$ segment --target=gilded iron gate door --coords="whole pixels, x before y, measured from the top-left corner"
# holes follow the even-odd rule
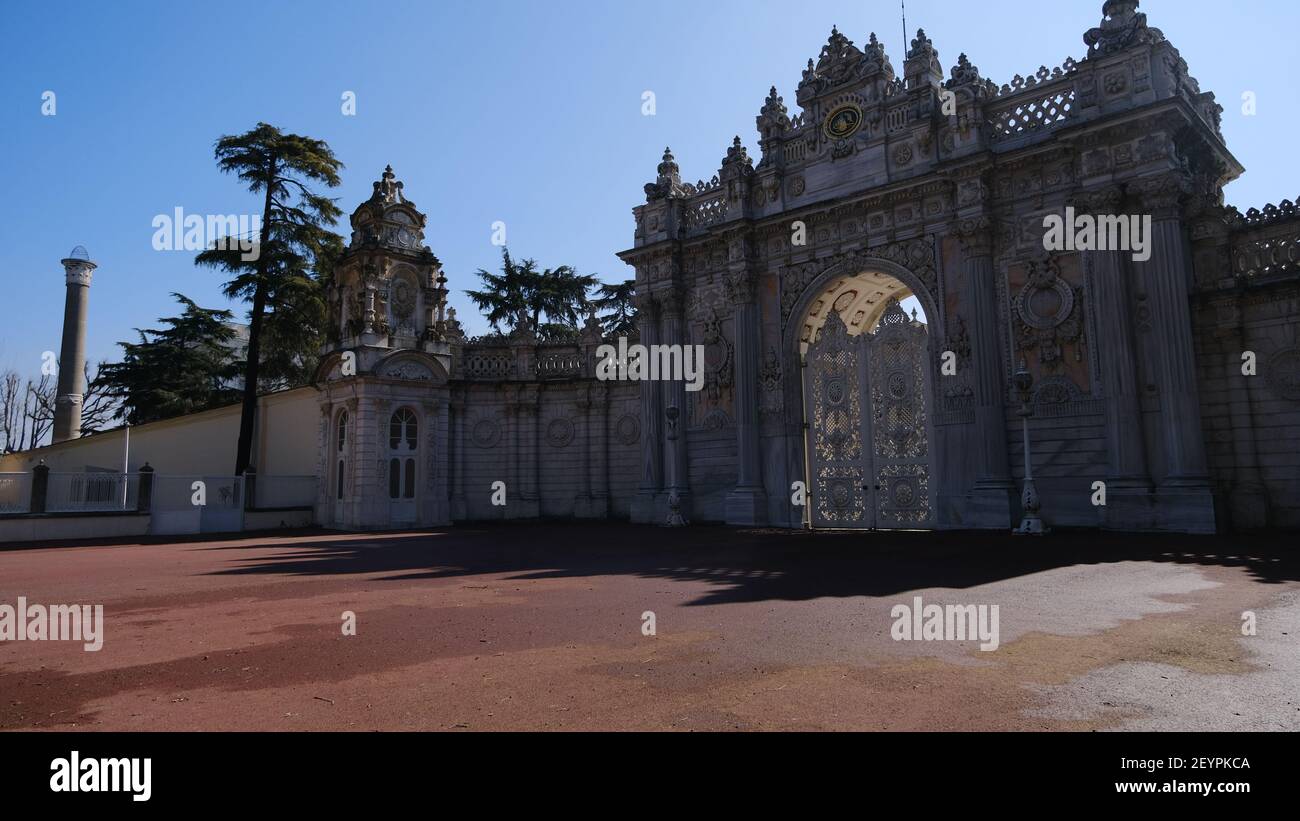
[[[867,460],[875,504],[874,526],[881,529],[928,529],[934,524],[933,501],[930,488],[931,461],[928,348],[927,329],[910,319],[896,301],[891,301],[873,334],[864,335],[871,421]]]
[[[820,333],[807,350],[804,392],[808,425],[807,456],[809,471],[808,502],[812,527],[865,529],[873,526],[871,495],[867,477],[863,403],[866,397],[863,336],[851,337],[838,313],[833,308]]]

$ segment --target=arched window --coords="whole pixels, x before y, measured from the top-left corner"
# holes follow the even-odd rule
[[[398,450],[404,439],[408,450],[416,450],[418,439],[418,422],[415,413],[408,408],[401,408],[390,417],[389,436],[391,450]]]
[[[418,447],[418,417],[410,408],[402,408],[391,414],[389,426],[389,441],[391,457],[389,463],[389,494],[391,499],[414,499],[416,482],[416,462],[414,457]]]

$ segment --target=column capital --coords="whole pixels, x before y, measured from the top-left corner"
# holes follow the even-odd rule
[[[1181,218],[1183,201],[1192,192],[1186,180],[1174,175],[1163,175],[1156,177],[1142,179],[1129,183],[1127,189],[1129,194],[1137,197],[1143,209],[1151,214],[1154,220],[1168,220]]]
[[[741,269],[728,272],[725,276],[726,290],[733,304],[751,304],[756,300],[757,292],[757,275],[750,268],[746,267]]]
[[[954,230],[962,247],[963,253],[966,258],[987,257],[992,255],[993,241],[993,221],[986,213],[958,220]]]
[[[679,320],[684,316],[684,297],[676,289],[660,291],[652,295],[657,305],[658,314],[661,318]]]
[[[1110,215],[1118,212],[1125,200],[1125,193],[1122,187],[1118,185],[1107,185],[1078,192],[1073,197],[1073,203],[1090,213]]]

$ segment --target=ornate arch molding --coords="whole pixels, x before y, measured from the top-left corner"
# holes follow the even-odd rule
[[[942,316],[939,310],[939,286],[933,246],[928,237],[867,252],[856,252],[796,266],[783,272],[781,283],[781,300],[783,348],[797,356],[799,339],[803,318],[815,300],[836,279],[871,271],[889,275],[906,285],[922,304],[930,329],[932,347],[946,337]],[[881,250],[886,250],[889,256],[901,256],[913,264],[920,273],[885,256],[875,255]]]
[[[920,302],[927,318],[930,350],[929,366],[933,375],[936,364],[935,352],[945,350],[948,331],[938,308],[940,288],[934,246],[929,236],[915,240],[901,242],[868,251],[857,251],[803,264],[783,271],[781,279],[781,305],[782,339],[778,370],[770,363],[765,366],[765,371],[777,373],[768,380],[769,390],[777,392],[784,408],[802,408],[803,394],[800,341],[803,318],[814,302],[835,279],[873,271],[892,276],[907,286]],[[786,415],[786,429],[802,453],[802,414]],[[777,401],[773,396],[762,400],[771,403]],[[915,268],[902,264],[898,259],[910,262]]]
[[[426,382],[436,385],[445,385],[449,378],[447,371],[436,358],[422,352],[407,350],[401,350],[386,356],[376,362],[372,370],[373,375],[383,378],[404,381]]]

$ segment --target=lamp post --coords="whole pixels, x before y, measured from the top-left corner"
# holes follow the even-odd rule
[[[688,524],[681,512],[681,499],[677,489],[676,472],[676,458],[669,459],[669,495],[668,502],[669,510],[666,523],[667,527],[682,527]],[[677,423],[680,413],[679,409],[675,406],[669,406],[665,412],[667,420],[667,438],[670,443],[675,443],[677,436]],[[669,448],[675,453],[675,446]]]
[[[1022,406],[1018,412],[1022,420],[1022,427],[1024,458],[1024,484],[1022,496],[1023,519],[1013,533],[1017,535],[1043,535],[1046,531],[1039,515],[1041,504],[1032,475],[1032,465],[1028,421],[1033,412],[1030,402],[1030,393],[1033,383],[1033,375],[1028,371],[1026,361],[1022,358],[1018,368],[1013,377],[1013,382]]]

